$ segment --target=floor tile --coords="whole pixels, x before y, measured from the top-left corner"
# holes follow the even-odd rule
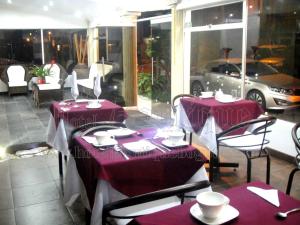
[[[54,181],[52,182],[46,183],[27,186],[21,188],[17,188],[13,189],[13,192],[14,206],[17,207],[25,206],[40,203],[59,199],[60,195],[56,186],[55,182]]]
[[[49,168],[30,168],[26,169],[25,169],[16,173],[11,173],[11,179],[12,187],[14,188],[26,186],[28,185],[41,184],[41,183],[53,181],[53,179],[50,171]]]
[[[13,202],[13,198],[11,189],[0,189],[0,210],[4,210],[13,209],[14,207]]]
[[[47,202],[39,204],[23,207],[17,208],[15,210],[16,224],[19,225],[55,225],[72,224],[72,220],[69,214],[62,201],[60,200],[54,200],[56,201]]]
[[[12,209],[8,210],[0,210],[0,224],[3,225],[16,225],[15,221],[14,210]]]

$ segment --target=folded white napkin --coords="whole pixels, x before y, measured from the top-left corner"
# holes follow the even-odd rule
[[[61,110],[65,112],[69,111],[70,109],[71,108],[61,107]]]
[[[264,189],[251,186],[248,186],[247,189],[252,192],[256,194],[277,207],[281,206],[280,205],[278,195],[278,190],[274,189],[266,190]]]

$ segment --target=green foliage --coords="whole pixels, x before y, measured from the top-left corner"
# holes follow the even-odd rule
[[[171,101],[170,100],[170,93],[168,92],[170,83],[167,77],[159,75],[155,75],[153,86],[152,83],[152,79],[151,74],[147,73],[139,73],[138,78],[138,94],[149,98],[153,100],[157,100],[163,102]]]
[[[33,73],[31,74],[38,77],[42,77],[49,76],[50,74],[50,68],[46,69],[45,69],[42,67],[41,67],[34,65],[30,72]]]
[[[151,74],[147,73],[139,73],[138,76],[138,94],[146,97],[151,98],[152,90],[151,84],[152,86]]]

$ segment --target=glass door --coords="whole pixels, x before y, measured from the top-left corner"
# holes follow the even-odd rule
[[[139,101],[137,103],[145,103],[148,99],[149,103],[138,108],[143,112],[153,116],[165,118],[170,117],[171,85],[171,16],[165,16],[162,18],[152,18],[148,20],[144,20],[138,23],[138,44],[137,42],[138,50],[138,90],[139,98],[143,98],[143,102]]]

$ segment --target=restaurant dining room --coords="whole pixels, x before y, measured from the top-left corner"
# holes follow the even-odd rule
[[[201,225],[300,225],[300,125],[300,0],[130,0],[124,1],[84,0],[0,0],[0,225]]]

